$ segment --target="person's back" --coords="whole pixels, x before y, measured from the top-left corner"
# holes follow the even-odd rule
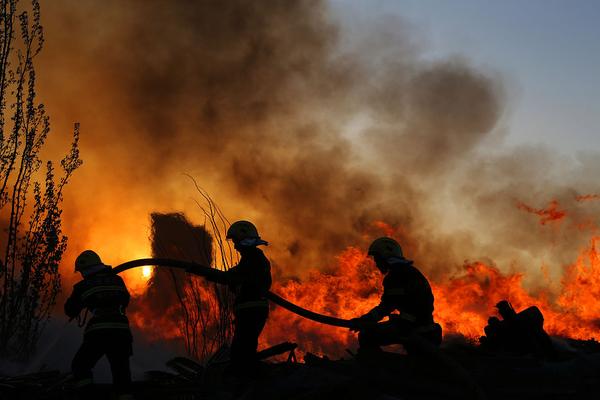
[[[412,261],[405,258],[399,245],[393,238],[383,237],[375,240],[369,248],[368,255],[373,256],[376,266],[385,277],[383,281],[383,292],[380,303],[366,314],[360,317],[351,320],[352,330],[359,330],[359,343],[361,352],[380,351],[380,346],[401,343],[409,353],[421,352],[422,348],[440,345],[442,337],[441,326],[433,321],[433,309],[434,297],[430,286],[424,275],[414,266]],[[389,321],[380,322],[384,317],[389,317]]]
[[[132,337],[125,311],[130,299],[129,293],[122,278],[112,272],[110,267],[102,263],[98,255],[88,249],[80,255],[76,261],[76,271],[81,273],[85,279],[74,285],[73,292],[64,305],[65,313],[72,319],[78,316],[84,309],[92,315],[85,327],[83,343],[73,359],[72,366],[75,387],[82,388],[92,383],[92,369],[102,356],[106,355],[109,361],[115,387],[118,393],[127,393],[131,382],[129,359],[132,353]]]
[[[235,328],[231,346],[231,365],[228,371],[235,375],[249,377],[256,373],[256,353],[258,345],[258,339],[268,318],[269,306],[266,296],[271,285],[270,263],[262,251],[256,246],[268,244],[258,234],[256,227],[248,221],[237,221],[228,229],[227,238],[232,240],[236,249],[240,255],[240,262],[234,267],[227,271],[227,281],[235,294],[234,312],[235,316]]]
[[[82,309],[87,309],[92,312],[92,317],[87,324],[85,330],[85,334],[95,331],[109,329],[121,329],[130,334],[128,320],[125,314],[125,310],[129,302],[130,296],[124,283],[121,277],[111,272],[110,268],[106,268],[95,273],[77,283],[74,287],[73,294],[67,301],[65,308],[67,315],[78,315]]]
[[[229,270],[229,274],[232,280],[232,284],[235,288],[236,294],[236,305],[240,305],[246,302],[264,299],[270,288],[272,283],[270,271],[270,263],[264,254],[262,250],[256,247],[249,247],[239,249],[241,258],[237,266]]]
[[[411,264],[405,264],[397,267],[392,267],[383,280],[384,291],[383,295],[395,310],[399,311],[403,317],[414,321],[418,325],[433,324],[434,297],[430,286],[424,275],[416,268]]]

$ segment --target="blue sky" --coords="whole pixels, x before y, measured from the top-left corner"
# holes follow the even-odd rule
[[[456,55],[466,57],[473,65],[498,72],[505,82],[509,103],[507,118],[509,133],[506,139],[508,144],[545,144],[567,155],[573,155],[580,151],[600,151],[600,1],[586,0],[506,0],[500,1],[466,0],[331,0],[332,7],[343,21],[365,21],[364,26],[373,26],[382,17],[396,15],[414,27],[410,30],[427,44],[427,57],[435,58]]]

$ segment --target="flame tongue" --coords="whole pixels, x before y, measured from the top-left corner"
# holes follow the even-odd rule
[[[596,248],[600,237],[595,237],[588,248],[583,250],[576,262],[568,268],[562,281],[560,293],[540,292],[532,295],[522,285],[523,275],[518,273],[504,274],[497,268],[480,262],[466,263],[461,275],[432,283],[435,299],[435,320],[442,325],[445,334],[459,334],[474,340],[480,337],[489,317],[499,300],[508,299],[518,311],[532,305],[538,306],[545,317],[545,328],[551,335],[566,336],[578,339],[600,338],[600,325],[597,317],[600,313],[600,258]],[[318,312],[331,314],[344,318],[360,316],[378,303],[381,293],[381,277],[376,271],[369,258],[360,250],[350,247],[339,256],[337,270],[330,274],[312,273],[305,282],[290,281],[277,283],[274,290],[293,302]],[[287,340],[298,340],[305,351],[342,355],[345,349],[356,347],[356,336],[345,330],[322,326],[302,319],[275,307],[262,339],[264,345],[271,345]]]

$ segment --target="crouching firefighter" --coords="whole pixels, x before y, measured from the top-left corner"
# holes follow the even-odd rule
[[[269,261],[258,246],[269,244],[261,239],[255,226],[247,221],[237,221],[229,227],[226,237],[234,242],[234,248],[240,253],[240,260],[238,264],[227,271],[227,282],[235,294],[234,311],[234,333],[231,346],[231,364],[229,372],[234,375],[251,375],[257,363],[256,355],[258,344],[258,340],[267,320],[269,312],[269,306],[266,296],[271,286],[272,281]]]
[[[129,303],[130,295],[122,279],[111,271],[111,267],[103,264],[100,258],[94,251],[86,250],[77,257],[75,264],[75,271],[81,273],[83,280],[74,285],[73,292],[64,305],[65,314],[72,319],[78,318],[82,310],[86,309],[81,325],[83,326],[89,311],[92,315],[85,327],[83,343],[77,352],[72,362],[73,383],[74,389],[84,391],[92,382],[92,369],[102,356],[106,355],[110,365],[115,391],[120,395],[125,395],[129,392],[131,381],[129,358],[132,354],[132,336],[125,310]]]
[[[373,257],[377,267],[385,277],[383,281],[383,292],[380,304],[363,316],[351,320],[353,331],[359,331],[359,353],[376,352],[381,351],[380,346],[395,344],[402,344],[408,354],[420,353],[426,348],[431,350],[437,348],[441,344],[442,336],[441,326],[433,321],[434,299],[431,288],[426,278],[418,269],[413,266],[413,262],[405,258],[399,244],[393,238],[383,237],[375,240],[369,247],[368,255]],[[389,320],[378,323],[382,319],[388,316]],[[399,310],[399,314],[393,312]]]

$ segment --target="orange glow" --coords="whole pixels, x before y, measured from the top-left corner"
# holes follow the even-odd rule
[[[397,229],[382,221],[375,221],[374,223],[373,221],[373,226],[380,230],[381,230],[382,234],[386,236],[393,236],[397,233]]]
[[[600,313],[600,236],[592,238],[588,246],[582,250],[573,264],[566,266],[558,292],[540,291],[533,293],[525,289],[522,283],[524,275],[520,273],[504,273],[495,266],[478,261],[465,263],[459,273],[442,277],[431,283],[435,298],[434,320],[442,325],[445,335],[459,334],[475,341],[482,335],[489,316],[494,314],[496,303],[503,299],[509,300],[518,311],[533,305],[540,307],[545,319],[545,327],[550,334],[580,339],[600,339],[600,325],[597,320]],[[349,247],[338,256],[336,268],[327,273],[312,271],[303,281],[291,280],[274,282],[272,290],[292,302],[316,312],[348,319],[362,315],[378,304],[382,291],[381,283],[383,278],[363,249]],[[357,335],[346,329],[322,325],[302,318],[274,305],[269,320],[261,338],[260,346],[265,347],[285,341],[299,342],[301,350],[341,357],[347,348],[357,348]],[[151,305],[140,304],[138,311],[130,315],[132,324],[147,334],[148,338],[156,340],[181,338],[181,312],[178,304],[168,305],[167,310],[158,316],[152,310],[144,308]],[[129,284],[137,282],[145,285],[152,272],[150,267],[146,271],[136,270],[137,276],[127,278]],[[208,302],[212,301],[212,292],[208,289],[200,287],[202,298]],[[384,234],[391,234],[400,232],[378,221],[378,228],[386,228]]]
[[[182,333],[178,321],[183,320],[179,308],[179,304],[172,304],[163,312],[159,314],[152,309],[152,305],[142,301],[136,301],[136,311],[128,311],[128,317],[131,325],[144,333],[145,338],[151,341],[170,340],[176,340],[182,338]]]
[[[152,267],[142,267],[144,268],[133,269],[126,271],[121,274],[132,296],[138,296],[142,294],[147,290],[148,282],[152,275]],[[142,258],[146,258],[149,256],[142,256],[138,257],[134,257],[131,259]]]
[[[148,279],[151,277],[153,270],[154,269],[150,266],[144,266],[142,269],[142,277]]]
[[[98,240],[96,245],[92,245],[86,246],[86,248],[95,249],[101,256],[103,262],[112,266],[116,266],[122,262],[139,258],[148,258],[151,251],[139,250],[149,246],[147,243],[139,244],[133,244],[129,246],[116,245],[112,242],[102,240]],[[133,269],[123,272],[121,275],[125,282],[131,295],[136,296],[143,294],[147,288],[148,282],[152,275],[152,267],[146,267],[138,269]],[[62,275],[65,281],[62,285],[67,288],[81,279],[81,275],[77,273],[73,273],[72,269],[77,252],[67,254],[61,268]],[[132,258],[126,255],[133,254]]]
[[[564,210],[559,209],[559,204],[557,200],[552,200],[545,209],[536,209],[524,203],[520,202],[517,203],[517,208],[539,216],[541,225],[545,225],[550,222],[554,222],[561,221],[568,213]]]
[[[540,292],[533,295],[522,287],[522,274],[504,274],[495,267],[479,262],[465,263],[462,273],[431,284],[435,297],[435,320],[442,325],[445,334],[459,334],[476,341],[483,333],[483,329],[497,302],[507,298],[518,311],[532,305],[537,305],[545,316],[545,327],[550,334],[580,339],[600,338],[600,326],[597,319],[600,314],[600,258],[597,247],[600,242],[600,237],[594,237],[588,248],[584,249],[574,264],[568,267],[561,283],[561,292],[554,302],[550,293]],[[273,290],[289,300],[314,311],[346,318],[360,316],[378,303],[381,293],[381,277],[363,251],[355,248],[349,248],[338,257],[338,269],[331,274],[314,273],[304,282],[289,281],[275,284]],[[273,311],[262,339],[262,346],[272,345],[287,340],[299,341],[303,350],[318,353],[342,355],[345,349],[356,347],[356,336],[345,329],[324,326],[308,321],[276,307]]]
[[[135,306],[128,310],[128,315],[131,325],[143,332],[146,338],[152,341],[165,340],[183,340],[185,331],[191,332],[195,326],[200,326],[200,320],[207,321],[206,327],[208,331],[214,332],[216,326],[212,323],[218,319],[219,311],[219,304],[215,299],[211,284],[198,277],[190,279],[190,284],[181,291],[182,301],[193,304],[195,298],[202,299],[204,307],[201,311],[191,305],[184,311],[178,301],[168,304],[161,303],[157,304],[142,294],[135,299]],[[210,341],[211,334],[204,336],[200,331],[197,335]],[[199,340],[195,338],[189,340],[194,341]]]
[[[575,197],[576,200],[580,202],[587,201],[600,200],[600,194],[590,194],[586,195],[579,195]]]

